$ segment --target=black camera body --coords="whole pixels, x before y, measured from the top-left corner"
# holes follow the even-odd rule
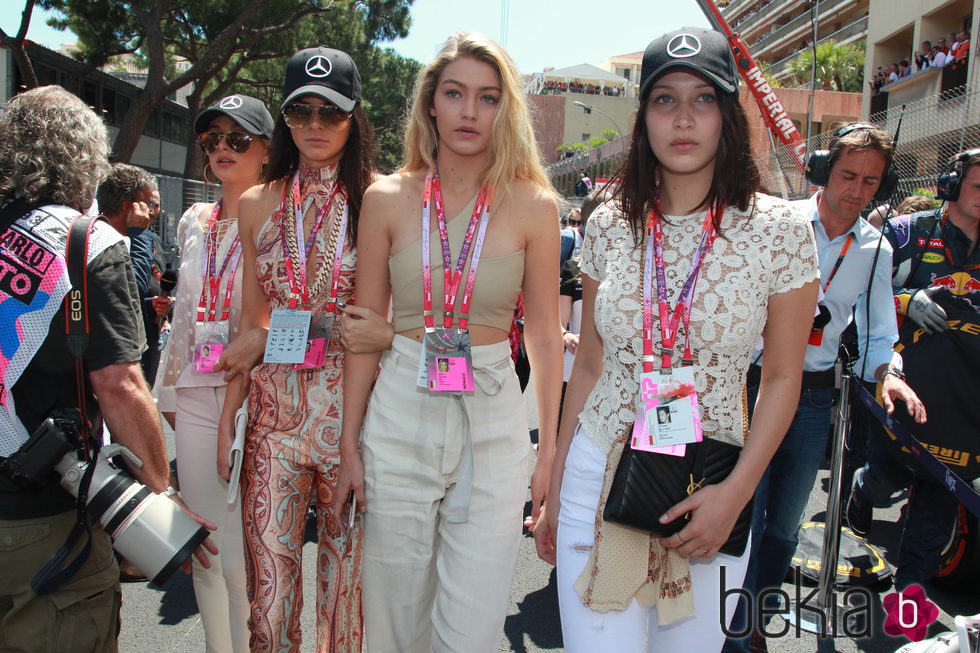
[[[42,423],[21,447],[4,461],[0,467],[14,482],[23,487],[34,490],[40,489],[49,482],[57,464],[65,455],[82,446],[77,420],[65,415],[57,415],[46,419]]]

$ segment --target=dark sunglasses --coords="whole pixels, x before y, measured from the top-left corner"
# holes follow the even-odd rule
[[[224,139],[228,147],[235,153],[243,153],[248,150],[254,138],[247,133],[236,131],[227,132],[211,131],[202,133],[197,139],[201,148],[205,153],[210,154],[216,151],[222,139]]]
[[[283,117],[288,127],[294,129],[310,126],[315,109],[319,122],[326,127],[337,127],[352,117],[352,112],[343,111],[339,107],[332,105],[320,105],[316,106],[299,103],[291,103],[284,108],[282,112]]]
[[[580,220],[568,220],[568,223],[571,225],[579,225],[583,222]]]

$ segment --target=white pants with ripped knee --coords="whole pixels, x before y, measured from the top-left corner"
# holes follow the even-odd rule
[[[728,588],[741,587],[748,561],[750,546],[740,558],[720,554],[709,560],[695,559],[690,561],[696,616],[664,626],[658,625],[656,607],[642,607],[634,599],[626,610],[600,613],[584,605],[573,586],[585,567],[594,543],[595,516],[603,484],[606,456],[580,427],[574,437],[566,462],[561,492],[561,505],[557,538],[557,580],[563,636],[566,653],[593,653],[597,651],[645,652],[662,651],[693,651],[708,653],[720,651],[726,639],[721,626],[721,606],[720,571],[725,567],[725,583]],[[726,602],[724,619],[731,621],[738,595],[732,594]],[[647,565],[647,560],[637,560],[637,565]]]

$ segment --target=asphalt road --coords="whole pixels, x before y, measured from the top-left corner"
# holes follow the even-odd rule
[[[179,572],[160,590],[141,584],[124,584],[120,651],[126,653],[205,652],[203,628],[198,614],[190,579]],[[525,535],[520,550],[518,565],[499,651],[530,652],[563,650],[553,568],[538,559],[530,535]],[[846,652],[891,653],[907,642],[904,638],[891,638],[882,632],[884,617],[880,599],[893,590],[887,586],[874,588],[875,599],[872,620],[872,637],[864,639],[819,638],[804,631],[798,639],[792,629],[785,637],[769,640],[769,651],[782,653],[827,652]],[[954,628],[952,615],[980,613],[980,591],[952,593],[930,586],[926,588],[927,597],[941,607],[940,619],[929,628],[929,636]],[[889,509],[876,511],[870,540],[892,564],[901,530],[901,498]],[[305,584],[302,626],[306,636],[301,651],[314,651],[315,624],[311,608],[314,602],[313,583]],[[822,470],[814,486],[807,511],[807,519],[822,519],[826,504],[827,471]],[[315,545],[309,536],[304,551],[304,576],[312,579]],[[173,432],[166,431],[171,457],[173,453]],[[792,595],[793,587],[788,584],[783,588]],[[778,629],[778,620],[771,629]]]

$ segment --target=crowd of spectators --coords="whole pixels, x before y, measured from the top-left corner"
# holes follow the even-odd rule
[[[552,94],[559,94],[569,92],[596,95],[618,96],[623,94],[624,90],[616,86],[603,87],[593,84],[584,84],[572,81],[568,82],[547,81],[543,84],[541,94],[547,95]]]
[[[935,44],[928,40],[922,42],[919,50],[915,52],[913,59],[916,71],[947,68],[954,70],[966,66],[969,57],[970,47],[970,33],[966,29],[958,33],[952,32],[943,37],[938,38]],[[912,64],[907,58],[898,63],[893,63],[885,67],[879,66],[873,79],[869,81],[873,94],[877,95],[883,86],[913,74]]]

